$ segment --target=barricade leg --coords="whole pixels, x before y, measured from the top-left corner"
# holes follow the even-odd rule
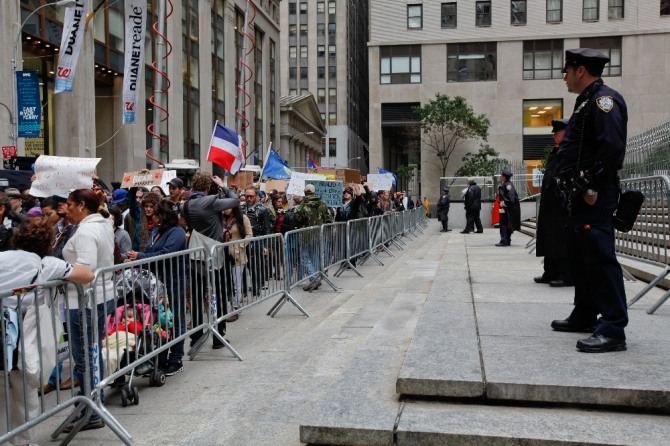
[[[640,299],[647,293],[652,289],[665,277],[670,273],[670,267],[666,266],[663,272],[646,285],[641,291],[628,302],[628,308],[629,308]]]

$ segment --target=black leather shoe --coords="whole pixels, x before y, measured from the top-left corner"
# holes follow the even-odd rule
[[[500,247],[507,247],[511,245],[508,243],[498,243],[496,244],[495,245],[495,246]]]
[[[624,351],[627,349],[625,340],[623,339],[608,338],[601,334],[594,333],[591,337],[579,340],[576,345],[577,349],[584,352],[593,353],[597,353],[619,351]]]
[[[559,280],[553,280],[549,281],[549,285],[552,287],[565,287],[572,286],[572,284],[563,280]]]
[[[593,332],[596,326],[590,325],[586,325],[577,323],[572,321],[568,318],[563,320],[556,320],[552,321],[551,326],[555,331],[570,332],[582,332],[586,333]]]
[[[476,231],[473,233],[479,234],[483,233],[483,229],[482,231]]]
[[[470,233],[470,231],[464,230],[459,232],[462,234],[466,234]]]
[[[535,283],[546,284],[551,282],[551,279],[546,278],[543,276],[538,276],[533,279]]]

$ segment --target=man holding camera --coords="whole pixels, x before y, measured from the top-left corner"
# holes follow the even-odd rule
[[[593,332],[592,337],[577,341],[577,349],[586,352],[605,352],[626,350],[625,329],[628,322],[626,298],[621,268],[616,258],[613,215],[617,207],[619,192],[617,171],[622,167],[627,139],[627,108],[623,97],[616,91],[605,85],[600,76],[609,57],[593,49],[581,48],[567,51],[563,77],[569,91],[578,95],[573,114],[570,119],[556,159],[558,182],[568,214],[568,255],[575,288],[574,308],[568,319],[552,321],[553,330],[573,332]]]

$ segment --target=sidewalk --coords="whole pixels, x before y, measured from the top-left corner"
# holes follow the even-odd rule
[[[444,444],[449,438],[483,444],[482,437],[497,436],[549,440],[552,432],[563,442],[562,431],[584,419],[582,409],[528,409],[528,404],[549,407],[567,395],[576,400],[569,404],[589,404],[590,414],[610,423],[611,413],[597,405],[628,400],[631,404],[654,405],[667,409],[670,392],[670,306],[661,308],[653,317],[644,311],[663,293],[655,289],[632,308],[627,352],[599,355],[580,354],[573,346],[580,335],[553,332],[548,326],[552,319],[565,317],[571,309],[572,288],[554,289],[531,281],[543,269],[538,259],[524,250],[528,237],[515,233],[510,248],[496,248],[497,230],[487,229],[484,234],[439,233],[438,221],[432,220],[422,236],[406,238],[403,252],[393,248],[396,257],[380,254],[384,267],[369,260],[360,268],[363,280],[350,271],[332,281],[342,289],[336,293],[325,286],[310,294],[296,288],[292,294],[311,315],[307,319],[293,305],[285,305],[275,319],[265,315],[273,301],[244,311],[239,320],[229,325],[227,338],[245,360],[237,361],[227,350],[212,350],[208,343],[196,360],[184,362],[184,372],[168,379],[164,388],[149,387],[147,379],[138,379],[140,405],[122,408],[117,390],[106,391],[107,407],[133,437],[136,445],[300,445],[302,441],[320,444],[414,444]],[[615,412],[619,420],[605,437],[589,436],[601,429],[591,423],[569,441],[629,444],[666,444],[670,428],[667,417]],[[79,433],[71,445],[120,444],[111,431],[104,429]],[[54,444],[48,435],[64,417],[59,415],[39,428],[38,445]],[[644,285],[626,282],[626,290],[631,296]],[[426,396],[438,396],[449,403],[425,403]],[[516,432],[512,427],[522,419],[532,424]],[[640,432],[628,429],[637,420]]]

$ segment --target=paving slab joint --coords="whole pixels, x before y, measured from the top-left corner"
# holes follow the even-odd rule
[[[397,415],[395,420],[394,423],[392,434],[393,441],[393,445],[397,445],[398,444],[398,440],[397,436],[398,432],[398,428],[405,405],[405,401],[400,401],[400,402]]]

